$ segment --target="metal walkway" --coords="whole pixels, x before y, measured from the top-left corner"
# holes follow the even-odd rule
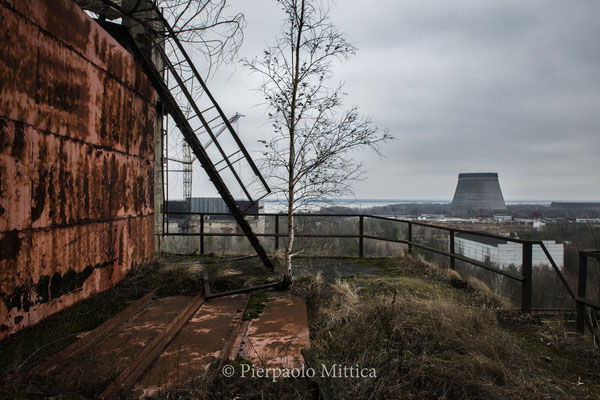
[[[76,393],[95,398],[107,399],[122,398],[143,398],[160,396],[173,389],[184,387],[203,377],[208,370],[220,369],[226,362],[242,357],[260,368],[300,369],[304,361],[301,351],[310,348],[308,321],[305,299],[288,293],[268,291],[264,311],[256,317],[248,318],[248,306],[250,294],[243,293],[209,299],[201,293],[194,297],[180,296],[156,298],[154,290],[74,343],[51,357],[29,374],[33,382],[50,380],[65,393]]]

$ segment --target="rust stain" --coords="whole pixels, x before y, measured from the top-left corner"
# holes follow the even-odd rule
[[[18,15],[4,2],[0,3],[0,166],[0,339],[116,284],[133,266],[150,260],[153,255],[153,204],[149,200],[152,194],[154,107],[150,104],[156,95],[130,54],[96,24],[70,0],[24,0],[10,2],[25,18]]]
[[[45,18],[42,26],[64,42],[74,46],[80,52],[86,54],[92,22],[80,8],[66,0],[54,1],[41,1],[39,6],[43,11]]]
[[[100,137],[100,143],[114,148],[123,152],[130,152],[130,146],[131,130],[127,129],[131,126],[130,120],[132,117],[131,113],[133,96],[132,92],[112,78],[107,76],[105,80],[104,89],[104,95],[102,101],[101,115],[98,129]]]
[[[2,238],[0,238],[0,259],[14,262],[16,258],[19,253],[20,247],[19,230],[11,230],[13,231],[5,232]]]
[[[11,150],[12,156],[16,159],[21,159],[23,155],[25,148],[25,138],[24,127],[22,123],[16,123],[15,125],[13,141],[11,145]]]
[[[107,41],[106,37],[100,37],[99,31],[95,29],[94,34],[94,48],[96,56],[103,60],[106,58],[107,48]]]
[[[31,174],[31,196],[32,200],[31,207],[32,228],[44,228],[50,226],[58,221],[57,214],[53,200],[56,194],[55,190],[60,168],[59,156],[61,147],[60,140],[57,136],[51,135],[35,130],[33,133],[33,162]]]
[[[205,303],[180,331],[146,373],[134,387],[134,396],[143,398],[156,396],[165,389],[176,386],[199,376],[211,366],[221,356],[224,345],[229,339],[234,327],[242,316],[244,306],[248,297],[247,293],[210,300]]]
[[[0,6],[0,56],[0,115],[15,120],[22,121],[29,124],[33,123],[35,116],[34,108],[35,100],[36,46],[38,31],[36,27],[26,23],[26,21],[10,11],[4,6]]]
[[[132,132],[142,132],[138,135],[132,135],[131,142],[131,153],[147,159],[152,159],[153,157],[155,116],[156,117],[154,108],[140,97],[134,94],[132,104],[132,116],[133,114],[131,129]]]
[[[40,77],[37,88],[36,100],[38,105],[38,111],[36,126],[41,129],[66,136],[74,137],[78,139],[85,140],[89,134],[89,127],[91,91],[91,72],[92,66],[71,50],[53,39],[47,35],[40,34],[39,46],[38,73]]]
[[[156,104],[156,93],[151,85],[149,80],[143,71],[140,65],[136,63],[134,73],[134,82],[133,86],[135,91],[147,102],[151,104]]]
[[[310,343],[306,305],[304,299],[287,293],[271,292],[269,296],[270,300],[262,314],[256,319],[250,321],[241,351],[242,357],[263,368],[300,368],[304,361],[300,350],[310,348]]]
[[[15,289],[27,281],[29,269],[31,247],[30,236],[25,232],[17,230],[0,233],[0,291],[4,293],[13,293]],[[6,317],[7,311],[0,302],[0,322],[7,322],[8,317]]]
[[[31,154],[31,129],[20,123],[10,121],[0,118],[0,232],[9,230],[26,228],[30,223],[30,192],[29,188],[30,182]]]
[[[58,298],[82,288],[87,279],[91,276],[95,269],[105,268],[115,263],[115,259],[99,264],[86,266],[80,273],[70,269],[63,273],[57,272],[51,276],[47,275],[41,276],[35,284],[31,278],[25,283],[14,288],[10,294],[0,291],[0,296],[7,310],[11,311],[14,307],[18,311],[28,312],[33,305],[45,303]]]

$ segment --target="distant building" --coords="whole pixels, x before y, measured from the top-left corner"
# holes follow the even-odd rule
[[[512,221],[512,216],[510,215],[494,215],[493,217],[495,222],[508,222]]]
[[[600,202],[551,202],[550,207],[552,209],[566,211],[600,211]]]
[[[455,237],[455,251],[467,257],[483,262],[488,261],[502,268],[506,268],[510,265],[520,266],[522,263],[522,245],[520,244],[501,239],[484,237],[465,233],[458,233]],[[558,267],[564,267],[564,245],[551,241],[543,241],[543,242]],[[532,257],[532,261],[533,265],[551,265],[542,249],[538,246],[533,246]]]
[[[576,223],[600,223],[600,218],[576,218]]]
[[[544,229],[546,225],[546,223],[541,221],[533,221],[533,223],[532,224],[534,229],[539,230]]]
[[[458,181],[453,200],[450,206],[451,215],[456,216],[489,216],[500,213],[505,213],[507,209],[500,187],[497,173],[461,173],[458,177]]]
[[[227,215],[221,215],[207,216],[211,219],[221,219],[225,220],[233,218],[228,207],[222,198],[212,197],[193,197],[182,200],[170,200],[165,203],[165,210],[168,215],[169,220],[185,220],[189,216],[184,213],[208,213],[229,214]],[[263,212],[263,202],[259,201],[253,204],[251,202],[239,200],[237,203],[241,210],[246,215],[255,215]]]
[[[202,247],[201,243],[203,239],[199,236],[177,236],[178,233],[190,234],[203,232],[208,233],[242,233],[240,226],[231,214],[223,199],[210,197],[194,197],[183,200],[170,200],[165,203],[167,214],[166,223],[166,232],[173,235],[165,243],[166,251],[178,254],[193,254],[199,252]],[[248,201],[237,201],[238,205],[243,212],[245,210],[246,219],[254,232],[265,233],[265,217],[256,215],[263,212],[262,201],[252,204]],[[229,237],[218,239],[222,245],[234,246],[238,238]],[[216,240],[214,236],[207,236],[205,243]],[[210,214],[215,213],[224,215],[205,215],[203,219],[200,213]]]

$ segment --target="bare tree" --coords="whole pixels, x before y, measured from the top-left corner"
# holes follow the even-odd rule
[[[250,70],[261,75],[264,80],[259,90],[264,95],[273,129],[271,140],[262,141],[265,147],[264,160],[274,191],[286,198],[288,236],[285,248],[285,278],[291,281],[292,255],[296,225],[293,214],[311,202],[322,201],[351,192],[350,183],[361,177],[361,165],[351,157],[351,153],[366,148],[378,151],[378,144],[391,138],[388,132],[379,130],[370,119],[361,117],[356,106],[342,111],[343,84],[331,85],[335,63],[345,60],[357,50],[329,19],[329,1],[311,0],[276,0],[287,15],[280,36],[264,52],[262,58],[242,61]]]
[[[152,7],[157,6],[172,27],[177,38],[196,54],[201,54],[206,60],[207,75],[215,68],[234,59],[243,41],[243,29],[245,25],[244,15],[240,13],[228,14],[227,9],[227,0],[75,0],[82,8],[94,14],[101,19],[116,19],[125,17],[131,19],[145,26],[155,36],[162,36],[161,25],[146,19],[146,12]]]
[[[217,68],[223,63],[233,61],[243,41],[243,29],[245,25],[244,15],[240,13],[230,15],[226,12],[227,0],[157,0],[158,3],[170,24],[176,29],[176,33],[179,40],[192,46],[196,52],[200,51],[205,57],[210,68]]]

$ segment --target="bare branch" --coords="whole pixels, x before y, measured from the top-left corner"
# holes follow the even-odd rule
[[[273,190],[287,200],[289,236],[286,245],[286,262],[288,277],[291,277],[291,257],[295,225],[293,213],[301,210],[314,203],[352,193],[351,183],[362,178],[362,166],[351,158],[351,153],[367,148],[379,153],[379,144],[392,138],[387,131],[378,129],[371,120],[360,116],[356,106],[342,111],[343,83],[331,87],[335,65],[348,59],[357,50],[328,18],[329,2],[325,0],[276,0],[284,11],[286,16],[281,36],[265,50],[262,58],[241,61],[249,70],[262,76],[263,82],[258,90],[263,94],[273,132],[271,138],[262,142],[265,147],[262,162]]]

